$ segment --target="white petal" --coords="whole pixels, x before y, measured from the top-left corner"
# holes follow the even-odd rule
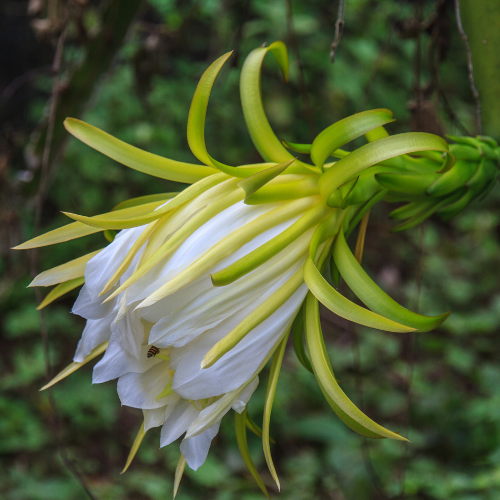
[[[223,321],[249,304],[254,303],[260,297],[297,262],[296,261],[307,252],[312,230],[303,235],[281,252],[255,270],[231,284],[223,287],[212,287],[189,302],[183,307],[161,319],[152,327],[148,343],[163,347],[173,346],[180,347],[188,343],[202,333],[215,327]],[[176,297],[175,293],[168,297]]]
[[[141,355],[137,358],[131,355],[122,347],[116,334],[112,334],[104,356],[95,366],[93,372],[93,378],[92,383],[102,383],[119,377],[130,372],[141,373],[145,372],[157,364],[162,363],[169,364],[157,357],[149,358],[147,356],[148,346],[141,346]]]
[[[268,318],[254,329],[241,341],[210,368],[200,370],[200,364],[204,356],[218,340],[222,338],[246,317],[248,311],[244,310],[227,320],[216,328],[207,332],[186,346],[171,351],[171,365],[176,370],[172,387],[180,395],[186,399],[196,400],[219,395],[236,389],[248,381],[277,342],[287,326],[297,312],[307,292],[307,286],[303,284],[292,297]]]
[[[71,312],[88,320],[91,319],[101,319],[111,315],[117,303],[116,299],[103,304],[103,301],[113,292],[111,291],[102,297],[92,298],[89,292],[89,290],[86,284],[84,284],[74,305]]]
[[[116,336],[122,348],[136,358],[140,358],[142,345],[146,343],[145,329],[138,312],[129,309],[122,315],[113,321],[111,325],[111,330]],[[125,295],[121,298],[125,299]]]
[[[164,362],[156,365],[144,373],[128,373],[119,377],[117,386],[119,395],[122,405],[144,409],[150,409],[159,408],[165,405],[164,401],[157,401],[156,399],[164,389],[171,379],[168,367],[168,363]]]
[[[198,416],[200,412],[190,401],[181,400],[175,406],[162,427],[160,441],[160,447],[166,446],[170,444],[181,436]]]
[[[78,344],[73,361],[76,362],[83,362],[84,358],[96,347],[110,338],[111,334],[111,330],[110,328],[112,317],[110,316],[105,318],[96,320],[88,320],[82,334],[82,336]]]
[[[280,204],[271,204],[251,206],[246,205],[242,202],[238,202],[217,215],[189,236],[171,256],[167,261],[156,266],[145,276],[132,285],[134,299],[141,297],[146,297],[186,268],[224,238],[242,226],[278,206]],[[240,257],[248,253],[248,249],[245,253],[241,253]]]
[[[206,430],[201,434],[188,439],[183,440],[180,445],[180,450],[190,468],[196,471],[206,460],[211,443],[213,439],[217,434],[220,426],[220,421],[217,424]]]
[[[259,378],[257,375],[244,390],[238,395],[233,404],[232,407],[236,412],[241,414],[245,408],[253,393],[257,387],[259,383]]]
[[[147,226],[146,225],[134,228],[122,230],[116,236],[112,243],[111,243],[88,262],[85,271],[85,282],[90,295],[93,299],[97,299],[105,286],[118,268],[121,263],[136,240]]]

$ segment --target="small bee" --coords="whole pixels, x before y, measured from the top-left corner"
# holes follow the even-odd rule
[[[154,357],[160,352],[160,349],[153,345],[149,348],[149,349],[147,353],[147,358]]]

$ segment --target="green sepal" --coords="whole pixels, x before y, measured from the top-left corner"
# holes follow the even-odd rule
[[[305,303],[303,303],[301,308],[297,314],[292,325],[292,338],[294,350],[297,357],[299,361],[305,369],[312,373],[313,373],[312,366],[305,350],[304,341],[304,325]]]
[[[383,126],[380,126],[364,134],[367,141],[369,142],[373,142],[375,141],[389,136],[389,134]]]
[[[45,271],[37,275],[28,286],[30,287],[41,286],[50,286],[83,277],[86,266],[89,260],[99,253],[103,249],[100,249]]]
[[[145,151],[130,145],[91,125],[73,118],[68,118],[63,122],[66,130],[87,145],[126,166],[152,176],[179,182],[190,184],[217,172],[214,168],[171,160]]]
[[[60,297],[84,284],[85,280],[84,276],[79,278],[72,279],[59,284],[53,289],[47,295],[36,309],[39,310],[43,309],[45,307]]]
[[[348,237],[363,217],[375,204],[384,199],[388,192],[386,189],[382,189],[377,192],[359,208],[349,222],[348,226],[345,232],[346,237]]]
[[[391,229],[391,233],[394,233],[409,229],[416,226],[447,205],[454,202],[463,196],[467,189],[465,186],[452,194],[439,201],[437,201],[431,205],[427,205],[419,212],[405,221],[395,226]]]
[[[441,138],[435,135],[421,132],[413,132],[390,136],[365,145],[359,148],[344,158],[341,159],[336,163],[320,177],[319,184],[319,188],[322,195],[326,200],[340,186],[353,178],[369,167],[400,155],[416,151],[431,150],[435,150],[448,152],[448,144]]]
[[[481,155],[476,147],[472,147],[468,145],[458,144],[450,144],[450,152],[456,156],[457,160],[479,161],[481,159]]]
[[[244,203],[248,205],[255,205],[285,201],[307,197],[317,195],[319,194],[318,185],[318,176],[309,175],[295,181],[264,186],[247,198],[245,199]]]
[[[438,178],[428,187],[427,192],[428,195],[434,197],[441,197],[451,193],[451,192],[464,186],[469,181],[479,168],[479,164],[477,162],[467,161],[457,161],[452,169],[438,176]]]
[[[428,190],[429,186],[440,178],[440,174],[435,173],[431,174],[405,174],[383,173],[375,174],[375,179],[381,186],[386,188],[391,191],[399,193],[406,193],[411,195],[418,194],[424,194]]]
[[[270,422],[272,407],[276,390],[282,362],[290,330],[288,326],[288,330],[280,343],[273,356],[269,375],[264,407],[262,437],[264,456],[270,472],[279,489],[280,489],[280,483],[273,462],[270,449]]]
[[[310,154],[312,145],[310,144],[305,144],[293,143],[282,140],[281,142],[286,148],[298,153],[305,154]]]
[[[387,109],[378,109],[357,113],[341,120],[324,129],[314,140],[311,149],[311,158],[314,164],[322,168],[326,159],[335,151],[342,146],[368,132],[380,126],[394,121],[392,112]]]
[[[109,242],[107,243],[112,243],[114,240],[116,236],[116,231],[108,229],[105,229],[103,233],[104,238]]]
[[[386,429],[373,421],[357,408],[342,390],[336,381],[326,349],[320,324],[318,300],[310,291],[306,298],[306,335],[307,343],[311,357],[311,362],[317,382],[327,401],[340,419],[350,428],[361,435],[372,438],[390,438],[407,441],[404,437]]]
[[[244,179],[238,183],[238,186],[245,191],[245,200],[276,177],[284,172],[296,159],[293,159],[261,171],[251,176]]]
[[[445,319],[449,316],[450,312],[434,317],[428,317],[413,312],[401,306],[388,295],[371,279],[358,262],[349,248],[346,241],[342,230],[340,230],[335,243],[333,253],[335,261],[342,277],[349,287],[360,300],[371,310],[387,318],[410,327],[415,328],[419,331],[429,331],[441,325]]]
[[[266,116],[263,106],[260,81],[262,64],[267,53],[271,52],[276,59],[284,76],[286,81],[288,77],[288,58],[286,46],[282,41],[273,42],[269,47],[261,47],[253,50],[246,59],[242,68],[240,79],[240,91],[242,107],[246,125],[253,143],[265,161],[281,163],[291,160],[293,157],[282,144],[273,131]],[[320,173],[317,168],[297,160],[287,173]]]
[[[339,316],[343,318],[358,324],[381,330],[395,332],[407,332],[414,331],[415,329],[399,323],[371,311],[360,306],[349,300],[328,284],[312,260],[310,256],[306,260],[304,268],[304,279],[309,289],[318,300],[330,310]]]
[[[238,448],[241,456],[248,470],[258,485],[261,490],[269,500],[270,496],[254,464],[248,447],[246,431],[247,415],[247,408],[245,408],[241,414],[235,411],[235,431]]]
[[[153,202],[159,202],[166,201],[175,197],[180,193],[178,192],[170,192],[166,193],[161,193],[143,196],[132,198],[119,203],[112,210],[114,211],[138,206]]]

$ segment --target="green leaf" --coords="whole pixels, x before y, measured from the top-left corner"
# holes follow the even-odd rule
[[[37,308],[38,311],[42,309],[60,297],[71,291],[76,288],[84,284],[85,280],[84,277],[80,277],[61,283],[54,288],[49,293],[40,304]]]
[[[41,286],[50,286],[83,277],[87,262],[101,251],[101,249],[90,253],[76,259],[74,259],[66,263],[43,272],[36,276],[28,286],[30,287]]]
[[[126,166],[152,176],[190,184],[217,172],[214,168],[171,160],[145,151],[130,145],[91,125],[73,118],[68,118],[63,122],[66,130],[81,141],[98,151]]]
[[[309,255],[304,267],[304,279],[309,289],[320,302],[333,312],[339,316],[355,323],[377,329],[394,332],[408,332],[416,330],[406,326],[368,310],[354,303],[346,298],[336,290],[330,286],[320,273]]]
[[[266,497],[270,499],[269,494],[254,464],[248,447],[246,431],[247,413],[247,408],[245,408],[241,414],[235,412],[235,431],[238,448],[241,456],[248,470]]]
[[[364,134],[368,142],[373,142],[375,141],[389,136],[389,134],[383,126],[380,126]]]
[[[326,349],[320,324],[318,301],[312,293],[308,293],[306,300],[306,337],[311,359],[312,366],[318,383],[326,399],[336,414],[346,425],[359,434],[372,438],[392,438],[398,440],[407,440],[401,436],[380,426],[359,410],[344,393],[338,384],[333,373]]]
[[[311,151],[311,158],[315,165],[319,167],[323,167],[325,160],[335,151],[342,146],[356,138],[380,126],[394,121],[392,112],[387,109],[378,109],[357,113],[341,120],[328,127],[319,134],[313,141]]]
[[[420,132],[413,132],[390,136],[365,145],[359,148],[344,158],[341,159],[322,175],[319,181],[319,188],[322,195],[326,200],[339,186],[352,179],[366,169],[376,164],[397,156],[415,151],[430,150],[444,151],[448,153],[448,144],[441,138],[432,134]]]
[[[397,322],[410,327],[415,328],[419,331],[430,331],[442,324],[447,317],[449,316],[450,312],[434,317],[429,317],[418,314],[408,310],[403,307],[396,302],[388,295],[374,282],[370,278],[355,258],[348,246],[342,230],[338,234],[335,244],[333,253],[336,264],[342,277],[353,292],[367,307],[378,314]]]

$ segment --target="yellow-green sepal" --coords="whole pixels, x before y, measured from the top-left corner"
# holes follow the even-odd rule
[[[216,170],[210,167],[171,160],[140,149],[126,143],[95,127],[80,120],[68,118],[63,122],[66,130],[87,145],[126,166],[152,176],[179,182],[191,184],[203,178],[216,173]]]
[[[392,112],[387,109],[376,109],[357,113],[341,120],[324,129],[314,140],[311,149],[311,159],[316,166],[322,168],[326,159],[335,151],[352,140],[380,126],[394,121]]]
[[[265,496],[270,500],[270,496],[255,466],[249,451],[246,432],[247,422],[247,408],[245,408],[241,414],[235,411],[235,431],[238,448],[241,456],[248,470]]]
[[[67,293],[80,286],[84,284],[86,278],[82,277],[78,277],[64,282],[59,284],[53,289],[50,291],[37,308],[37,310],[41,310],[54,301]]]
[[[95,251],[45,271],[36,276],[28,286],[30,287],[43,286],[50,286],[76,279],[84,276],[85,267],[90,259],[99,253],[101,249]]]
[[[447,317],[449,316],[450,312],[434,317],[429,317],[415,313],[401,306],[382,290],[367,274],[354,256],[346,242],[342,229],[337,236],[333,252],[334,259],[342,277],[349,287],[360,300],[370,309],[378,314],[397,322],[416,329],[419,331],[430,331],[442,324]]]
[[[431,150],[448,152],[448,145],[444,139],[432,134],[420,132],[412,132],[386,137],[367,144],[359,148],[337,162],[320,177],[319,184],[320,191],[324,198],[328,199],[333,192],[340,186],[346,182],[352,179],[371,166],[400,155],[416,151]]]
[[[407,441],[405,438],[381,426],[368,417],[355,406],[342,390],[338,384],[333,373],[324,342],[320,324],[318,300],[310,291],[306,298],[306,338],[311,358],[311,363],[319,386],[328,402],[336,414],[346,425],[359,434],[372,438],[389,438]]]

